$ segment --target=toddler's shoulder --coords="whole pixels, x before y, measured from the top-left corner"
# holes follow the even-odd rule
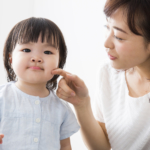
[[[11,94],[12,90],[11,88],[13,87],[11,86],[13,82],[14,81],[3,84],[0,85],[0,105],[3,101],[4,100],[5,102],[4,98],[5,100],[7,96],[8,99],[8,97],[12,97],[12,92]]]
[[[66,101],[63,100],[58,97],[57,96],[53,90],[51,93],[51,94],[53,101],[54,105],[57,105],[55,106],[61,110],[67,110],[72,111],[69,105]]]
[[[0,85],[0,93],[3,93],[4,92],[10,88],[11,88],[11,86],[13,82],[14,81],[3,84]],[[9,91],[7,91],[7,92],[8,92]]]

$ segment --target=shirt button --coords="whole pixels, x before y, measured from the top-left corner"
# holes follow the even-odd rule
[[[38,138],[34,138],[34,142],[38,142]]]
[[[38,124],[40,122],[40,118],[37,118],[36,121]]]
[[[35,103],[36,104],[38,105],[39,104],[39,100],[36,100]]]

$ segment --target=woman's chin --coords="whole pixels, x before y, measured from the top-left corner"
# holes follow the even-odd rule
[[[114,69],[119,70],[126,70],[131,68],[129,67],[128,67],[119,63],[110,62],[111,65]]]

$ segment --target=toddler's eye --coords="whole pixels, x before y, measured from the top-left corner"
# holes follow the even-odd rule
[[[32,51],[29,49],[24,49],[21,51],[26,52],[27,52],[27,53]]]
[[[49,54],[47,55],[54,54],[50,51],[44,51],[45,54]]]

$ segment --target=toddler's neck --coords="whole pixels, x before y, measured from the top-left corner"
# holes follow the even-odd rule
[[[44,83],[38,83],[36,84],[24,82],[17,81],[15,84],[17,88],[18,88],[23,92],[29,95],[36,96],[38,96],[42,98],[43,97],[47,97],[49,95],[49,91],[46,87],[46,84]]]

